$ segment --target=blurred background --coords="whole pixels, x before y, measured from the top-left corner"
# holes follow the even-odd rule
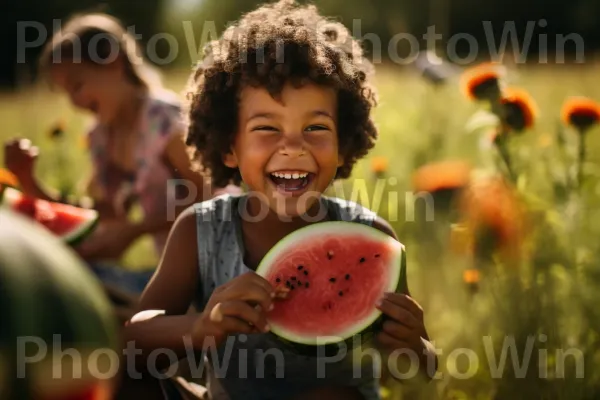
[[[337,18],[351,28],[354,20],[360,20],[360,33],[375,33],[384,44],[399,33],[410,33],[419,40],[421,47],[426,48],[421,36],[427,32],[428,27],[435,26],[436,33],[443,35],[439,43],[443,47],[453,34],[470,34],[476,39],[481,51],[490,44],[483,24],[485,20],[491,24],[495,42],[499,44],[506,22],[514,22],[521,43],[525,39],[528,23],[536,23],[541,20],[546,20],[546,27],[536,26],[535,35],[548,34],[548,48],[554,48],[553,38],[558,34],[566,35],[576,33],[584,40],[587,51],[594,51],[600,44],[600,27],[595,22],[595,17],[600,11],[600,3],[594,0],[550,1],[488,0],[484,2],[473,0],[427,0],[418,2],[405,0],[325,0],[313,2],[322,12]],[[144,47],[153,35],[160,33],[169,33],[179,40],[179,52],[168,67],[186,67],[197,60],[194,54],[189,53],[185,39],[184,21],[192,21],[195,39],[200,40],[203,24],[212,20],[219,32],[228,21],[233,21],[242,13],[253,9],[259,2],[251,0],[158,0],[110,1],[78,0],[44,1],[32,0],[18,1],[8,0],[0,19],[2,32],[0,46],[3,56],[0,62],[0,82],[4,88],[13,88],[21,82],[30,80],[30,69],[41,46],[18,50],[18,22],[31,21],[43,25],[48,36],[53,29],[53,19],[63,20],[75,12],[101,10],[118,17],[128,26],[135,26],[135,32],[140,35],[140,41]],[[168,56],[169,47],[164,39],[156,44],[157,54],[163,57]],[[39,29],[25,29],[24,40],[30,42],[39,38]],[[535,36],[529,45],[529,57],[534,57],[540,48]],[[468,51],[467,43],[457,43],[459,51]],[[24,52],[25,64],[17,64],[18,55]],[[371,47],[367,41],[366,48]]]
[[[380,138],[370,155],[358,163],[352,179],[336,187],[336,194],[363,203],[389,220],[408,250],[408,277],[413,296],[424,306],[427,326],[441,354],[441,376],[419,399],[600,399],[600,375],[597,368],[600,357],[600,240],[600,156],[600,107],[600,65],[596,62],[600,43],[600,0],[323,0],[314,2],[321,12],[344,23],[358,39],[363,38],[367,57],[375,63],[380,103],[375,112]],[[214,39],[232,21],[261,3],[251,0],[119,0],[100,2],[89,0],[8,0],[0,14],[0,140],[16,136],[31,138],[43,151],[35,171],[46,184],[80,195],[79,182],[90,168],[83,139],[90,117],[72,108],[65,97],[53,92],[37,78],[36,57],[58,21],[82,11],[101,11],[114,15],[133,28],[148,59],[160,69],[167,87],[180,93],[206,39]],[[486,71],[469,76],[470,68],[494,59],[506,68],[501,85],[521,90],[520,94],[500,100],[471,96]],[[125,257],[124,266],[133,270],[156,263],[149,241],[141,240]],[[579,109],[566,101],[576,95],[596,104],[583,111],[592,121],[584,129],[571,118]],[[426,218],[422,203],[411,194],[416,191],[430,192],[436,198],[435,221]],[[382,392],[385,398],[418,398],[409,388],[390,383]],[[481,185],[472,182],[475,171],[498,173],[508,185],[491,180]],[[510,104],[518,111],[520,124],[498,113],[498,104]],[[457,212],[445,207],[448,200],[454,201],[466,186],[466,198]],[[513,343],[518,359],[494,366]],[[59,142],[51,133],[58,122],[64,130]],[[432,30],[440,37],[433,43],[423,36]],[[564,352],[572,349],[571,356],[565,361]]]

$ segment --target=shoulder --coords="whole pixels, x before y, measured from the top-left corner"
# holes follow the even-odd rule
[[[213,224],[226,222],[230,222],[237,211],[236,204],[240,197],[239,195],[234,195],[226,193],[202,202],[197,203],[192,206],[198,223],[209,222]]]
[[[337,218],[341,220],[367,223],[369,224],[377,218],[377,214],[368,208],[363,206],[356,202],[336,197],[322,196],[322,199],[330,210],[333,211]]]
[[[328,203],[330,208],[333,207],[337,212],[340,219],[347,221],[359,222],[368,224],[374,228],[398,240],[397,236],[390,223],[373,211],[366,207],[356,202],[343,199],[336,197],[331,197],[323,196],[324,200]]]
[[[396,233],[389,222],[378,215],[373,222],[372,227],[392,237],[398,241],[398,237]]]
[[[196,228],[197,212],[194,206],[190,206],[179,214],[173,226],[172,230],[172,234],[177,236],[181,235],[184,236],[188,235],[195,234]]]

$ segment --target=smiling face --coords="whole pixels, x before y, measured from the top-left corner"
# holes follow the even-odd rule
[[[85,62],[80,63],[65,62],[52,66],[52,82],[68,95],[71,102],[75,107],[92,112],[102,122],[107,123],[113,120],[119,109],[121,102],[122,87],[124,82],[123,74],[116,63],[98,66]]]
[[[232,152],[225,157],[225,164],[231,168],[239,168],[242,179],[251,191],[250,197],[262,199],[262,203],[279,216],[292,217],[303,215],[313,206],[322,192],[327,188],[334,178],[338,167],[344,163],[338,151],[337,112],[337,102],[335,90],[308,84],[298,89],[288,84],[284,88],[278,101],[272,98],[268,92],[261,88],[245,87],[241,93],[238,119],[238,130]]]

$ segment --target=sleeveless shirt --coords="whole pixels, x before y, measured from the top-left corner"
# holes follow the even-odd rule
[[[356,387],[367,400],[380,400],[378,381],[380,367],[371,355],[363,353],[358,364],[350,348],[346,351],[342,348],[337,355],[321,356],[305,356],[292,351],[271,334],[232,335],[213,353],[207,350],[205,359],[206,385],[211,399],[228,399],[261,400],[285,398],[324,385],[339,385]],[[215,288],[238,276],[252,270],[243,263],[245,251],[241,227],[242,214],[248,196],[224,194],[207,201],[194,205],[197,225],[197,239],[200,279],[196,307],[203,309]],[[322,196],[320,200],[325,207],[331,220],[346,221],[371,225],[376,217],[375,213],[355,203],[337,198]]]

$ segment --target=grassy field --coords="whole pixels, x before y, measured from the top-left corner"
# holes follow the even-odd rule
[[[448,251],[448,224],[436,216],[436,222],[422,227],[413,217],[413,204],[405,200],[412,190],[412,175],[419,166],[439,160],[465,159],[480,167],[493,167],[493,151],[484,145],[490,129],[483,118],[472,118],[480,111],[478,105],[464,98],[455,79],[442,86],[433,86],[414,71],[381,68],[376,79],[381,101],[375,115],[380,131],[379,142],[371,154],[357,165],[353,178],[366,182],[366,196],[354,198],[388,218],[407,247],[409,284],[413,295],[424,307],[426,323],[440,355],[440,377],[419,397],[426,399],[508,399],[531,398],[558,399],[590,399],[600,397],[600,377],[597,369],[600,345],[600,313],[596,311],[600,295],[596,294],[600,283],[599,249],[594,238],[599,229],[597,170],[600,152],[599,129],[590,130],[586,139],[587,158],[585,187],[566,201],[557,201],[554,180],[566,172],[557,133],[564,131],[567,150],[577,145],[576,135],[562,129],[559,110],[567,96],[588,96],[599,101],[598,66],[589,64],[583,66],[509,66],[508,84],[526,89],[536,101],[539,113],[533,128],[513,138],[510,149],[514,165],[522,172],[516,186],[535,211],[530,228],[536,233],[521,243],[531,256],[515,265],[492,256],[481,269],[475,286],[465,282],[464,270],[473,269],[474,258]],[[58,144],[47,133],[58,119],[65,121],[69,166],[63,176],[73,185],[90,169],[81,139],[88,121],[84,115],[70,108],[65,98],[48,92],[43,86],[0,97],[1,140],[17,135],[31,138],[42,150],[37,173],[48,185],[56,187],[60,184],[56,160]],[[148,251],[149,241],[143,240],[127,255],[125,263],[128,268],[140,268],[156,261]],[[166,85],[177,92],[183,88],[187,70],[166,74]],[[493,364],[499,361],[502,347],[515,343],[517,359],[506,358],[506,366],[495,368]],[[417,393],[391,385],[393,398],[418,398]],[[344,197],[357,196],[360,186],[344,184]],[[582,376],[576,376],[578,359],[574,356],[579,350],[584,355]],[[385,165],[378,182],[372,170],[374,161]],[[531,351],[530,363],[520,370],[524,351]]]

